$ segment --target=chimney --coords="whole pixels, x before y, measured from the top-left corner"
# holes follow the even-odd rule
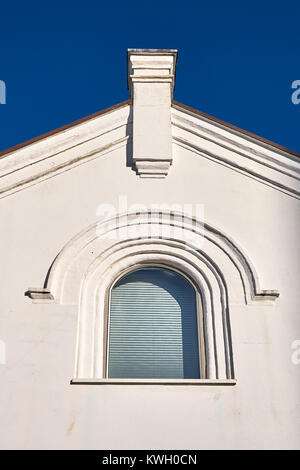
[[[128,49],[128,86],[133,103],[133,160],[137,173],[144,178],[164,178],[168,173],[172,160],[171,112],[171,102],[174,88],[177,50],[135,49]]]

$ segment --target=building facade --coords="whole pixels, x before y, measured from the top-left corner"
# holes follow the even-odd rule
[[[173,100],[177,54],[176,50],[128,50],[128,76],[129,100],[2,153],[0,161],[1,261],[0,386],[0,444],[2,449],[252,449],[300,447],[300,331],[299,268],[300,159],[296,153],[181,104]]]

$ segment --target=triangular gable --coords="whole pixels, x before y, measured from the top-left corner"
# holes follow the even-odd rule
[[[202,158],[206,158],[233,169],[297,198],[300,198],[300,155],[295,152],[182,104],[171,99],[174,87],[177,51],[130,50],[128,54],[129,71],[128,76],[129,87],[132,99],[91,115],[0,153],[0,198],[8,195],[98,157],[119,147],[125,147],[128,142],[133,142],[130,159],[133,168],[140,177],[155,178],[163,178],[167,176],[171,166],[177,164],[173,159],[174,149],[185,148]]]

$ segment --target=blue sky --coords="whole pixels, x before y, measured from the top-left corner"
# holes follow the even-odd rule
[[[6,104],[0,104],[0,151],[4,149],[125,100],[129,97],[126,82],[126,48],[171,48],[179,51],[174,99],[294,150],[300,152],[300,106],[292,103],[292,82],[300,79],[300,2],[285,2],[280,5],[269,1],[222,2],[118,1],[106,5],[86,0],[85,7],[74,6],[74,2],[63,2],[64,6],[38,7],[28,1],[27,7],[0,7],[0,35],[1,55],[0,78],[6,85]]]

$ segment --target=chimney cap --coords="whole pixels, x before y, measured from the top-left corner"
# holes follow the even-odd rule
[[[130,68],[129,64],[131,59],[129,58],[132,56],[146,56],[150,57],[161,56],[173,56],[173,63],[172,67],[173,71],[172,90],[172,95],[174,90],[176,75],[176,70],[178,51],[177,49],[152,49],[132,48],[127,48],[127,82],[128,88],[131,93],[130,80]]]
[[[176,54],[177,56],[178,50],[176,49],[145,49],[133,48],[129,48],[127,49],[128,53],[132,53],[151,54]]]

